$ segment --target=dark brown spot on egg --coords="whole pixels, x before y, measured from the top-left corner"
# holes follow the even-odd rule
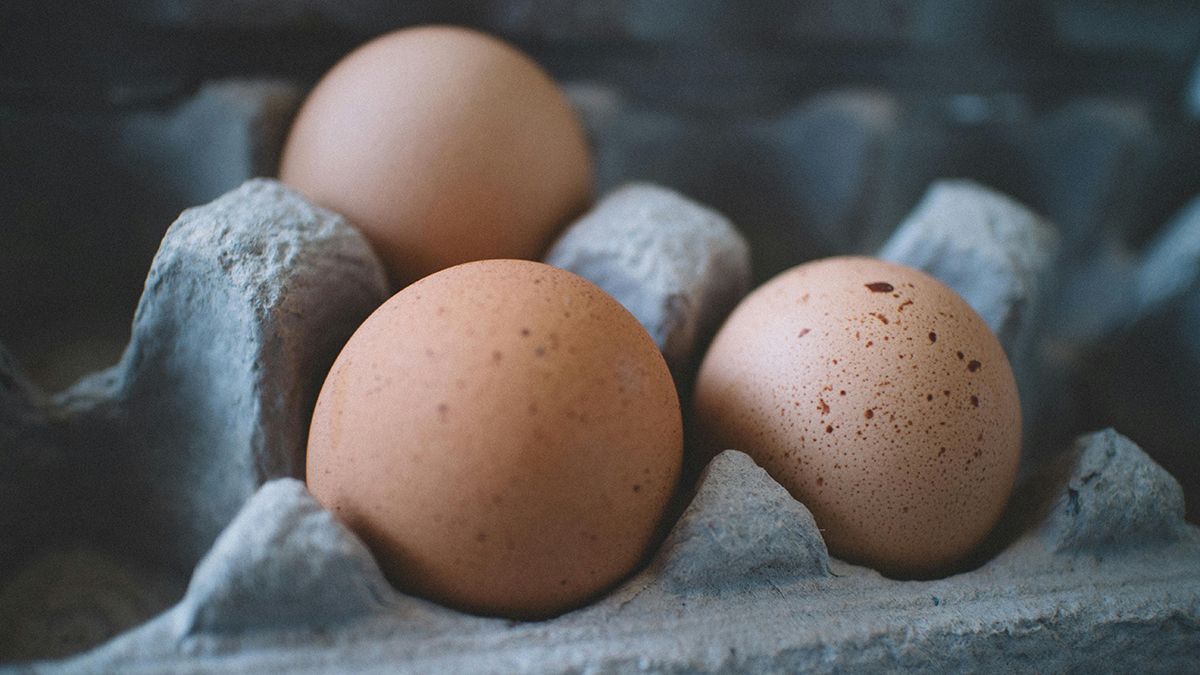
[[[866,409],[864,412],[864,417],[867,419],[872,419],[874,416],[874,410],[872,409]]]
[[[865,285],[870,291],[878,293],[886,293],[891,292],[895,289],[892,284],[885,282],[873,282]]]
[[[828,434],[832,433],[834,429],[832,425],[827,425],[825,429],[826,433]]]
[[[520,330],[520,334],[522,337],[526,337],[530,336],[531,333],[529,328],[521,328]]]
[[[898,312],[902,312],[905,307],[914,304],[912,300],[906,300],[905,302],[901,303],[901,304],[897,309]]]
[[[632,487],[632,492],[637,493],[641,491],[641,485],[639,484],[634,484]]]
[[[822,417],[830,412],[830,407],[823,399],[819,399],[818,409],[821,413]]]
[[[889,321],[887,317],[880,313],[872,313],[872,315],[885,325],[889,324]]]
[[[980,404],[979,399],[977,396],[973,395],[970,397],[970,401],[972,405],[973,406],[977,408],[978,408]]]
[[[967,367],[969,372],[975,372],[979,370],[981,366],[980,362],[976,360],[973,360],[969,362]]]
[[[964,353],[960,351],[957,352],[957,358],[962,361],[965,357]]]
[[[810,329],[808,328],[802,328],[798,333],[798,337],[801,338],[805,337],[806,335],[810,333]]]
[[[932,343],[936,343],[937,339],[937,335],[936,332],[935,332],[930,331],[928,335],[929,341]]]

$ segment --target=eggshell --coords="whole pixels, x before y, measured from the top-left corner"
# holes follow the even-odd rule
[[[454,264],[486,258],[538,258],[564,223],[587,206],[591,196],[592,174],[584,131],[559,88],[532,60],[505,42],[472,30],[445,26],[426,26],[401,30],[379,37],[346,56],[315,87],[298,114],[283,151],[279,178],[319,204],[343,214],[366,235],[399,286]]]
[[[579,605],[627,575],[645,554],[677,481],[682,459],[682,422],[677,394],[665,361],[642,326],[616,301],[582,277],[539,263],[498,259],[459,265],[421,280],[392,297],[361,326],[338,357],[320,393],[310,430],[307,475],[312,494],[367,542],[388,575],[401,588],[468,611],[524,618],[545,617]]]
[[[798,266],[777,276],[743,300],[718,333],[699,371],[694,404],[702,435],[713,449],[731,447],[747,452],[812,512],[832,554],[898,575],[928,575],[945,569],[975,548],[998,519],[1012,489],[1020,454],[1021,423],[1017,388],[1003,349],[980,317],[952,290],[920,271],[868,258],[832,258]]]

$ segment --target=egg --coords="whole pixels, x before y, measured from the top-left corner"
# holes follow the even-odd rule
[[[385,264],[395,284],[402,285],[454,264],[484,258],[538,258],[564,223],[586,207],[592,196],[592,171],[584,131],[559,87],[531,59],[503,41],[468,29],[444,26],[423,26],[396,31],[370,41],[341,60],[318,83],[300,109],[287,138],[280,163],[280,179],[320,205],[340,213],[363,232]]]
[[[941,573],[972,551],[996,523],[1012,490],[1020,454],[1021,425],[1018,392],[1006,355],[990,329],[960,296],[924,272],[874,259],[843,257],[807,263],[780,274],[745,298],[722,326],[702,362],[694,397],[695,415],[711,449],[731,447],[747,452],[813,514],[832,554],[898,576],[924,576]]]
[[[316,499],[362,537],[397,587],[466,611],[519,618],[542,618],[576,607],[629,574],[647,553],[677,482],[682,461],[682,424],[679,400],[664,359],[646,331],[627,310],[589,281],[554,267],[528,261],[498,260],[462,264],[427,277],[396,294],[367,319],[340,353],[320,393],[311,424],[307,458],[307,484]]]

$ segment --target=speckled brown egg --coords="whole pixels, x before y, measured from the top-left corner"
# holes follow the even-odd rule
[[[462,264],[422,279],[391,298],[360,327],[338,357],[322,389],[312,421],[308,447],[307,481],[315,497],[364,539],[391,580],[400,588],[470,612],[525,618],[547,617],[577,606],[629,574],[645,554],[677,482],[682,460],[682,422],[675,387],[662,355],[637,320],[599,287],[569,272],[531,261],[495,260]]]
[[[703,362],[696,386],[695,411],[705,440],[713,449],[730,447],[745,451],[812,511],[832,554],[900,576],[927,575],[946,570],[976,547],[998,520],[1013,486],[1020,453],[1021,423],[1017,388],[1005,352],[982,319],[956,293],[923,272],[873,259],[842,257],[807,263],[782,273],[746,297],[721,328]]]
[[[483,258],[538,258],[564,224],[588,205],[592,189],[592,170],[584,131],[562,91],[532,59],[499,39],[472,30],[448,26],[418,26],[382,35],[350,53],[320,80],[300,110],[287,139],[280,164],[280,179],[319,204],[343,214],[367,236],[398,287],[451,265]]]

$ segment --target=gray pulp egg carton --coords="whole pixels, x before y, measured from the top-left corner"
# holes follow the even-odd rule
[[[135,316],[131,341],[121,361],[50,399],[39,394],[0,351],[0,642],[11,672],[681,672],[887,670],[1188,671],[1200,663],[1200,530],[1184,521],[1181,486],[1132,442],[1109,428],[1089,434],[1026,473],[1003,521],[974,560],[942,580],[901,581],[831,558],[811,514],[743,453],[728,449],[705,467],[668,534],[641,570],[592,604],[545,622],[519,622],[466,615],[393,590],[360,540],[317,504],[300,481],[308,416],[327,367],[352,331],[387,295],[382,268],[362,238],[342,220],[271,180],[253,180],[211,203],[184,212],[164,237]],[[663,187],[636,183],[610,193],[554,244],[546,260],[591,278],[631,309],[658,343],[677,376],[685,382],[702,344],[750,285],[747,245],[723,216]],[[1025,390],[1036,391],[1044,373],[1029,345],[1042,322],[1039,298],[1053,273],[1055,237],[1044,220],[1007,198],[970,182],[939,182],[882,249],[881,256],[928,270],[964,295],[1002,339]]]

